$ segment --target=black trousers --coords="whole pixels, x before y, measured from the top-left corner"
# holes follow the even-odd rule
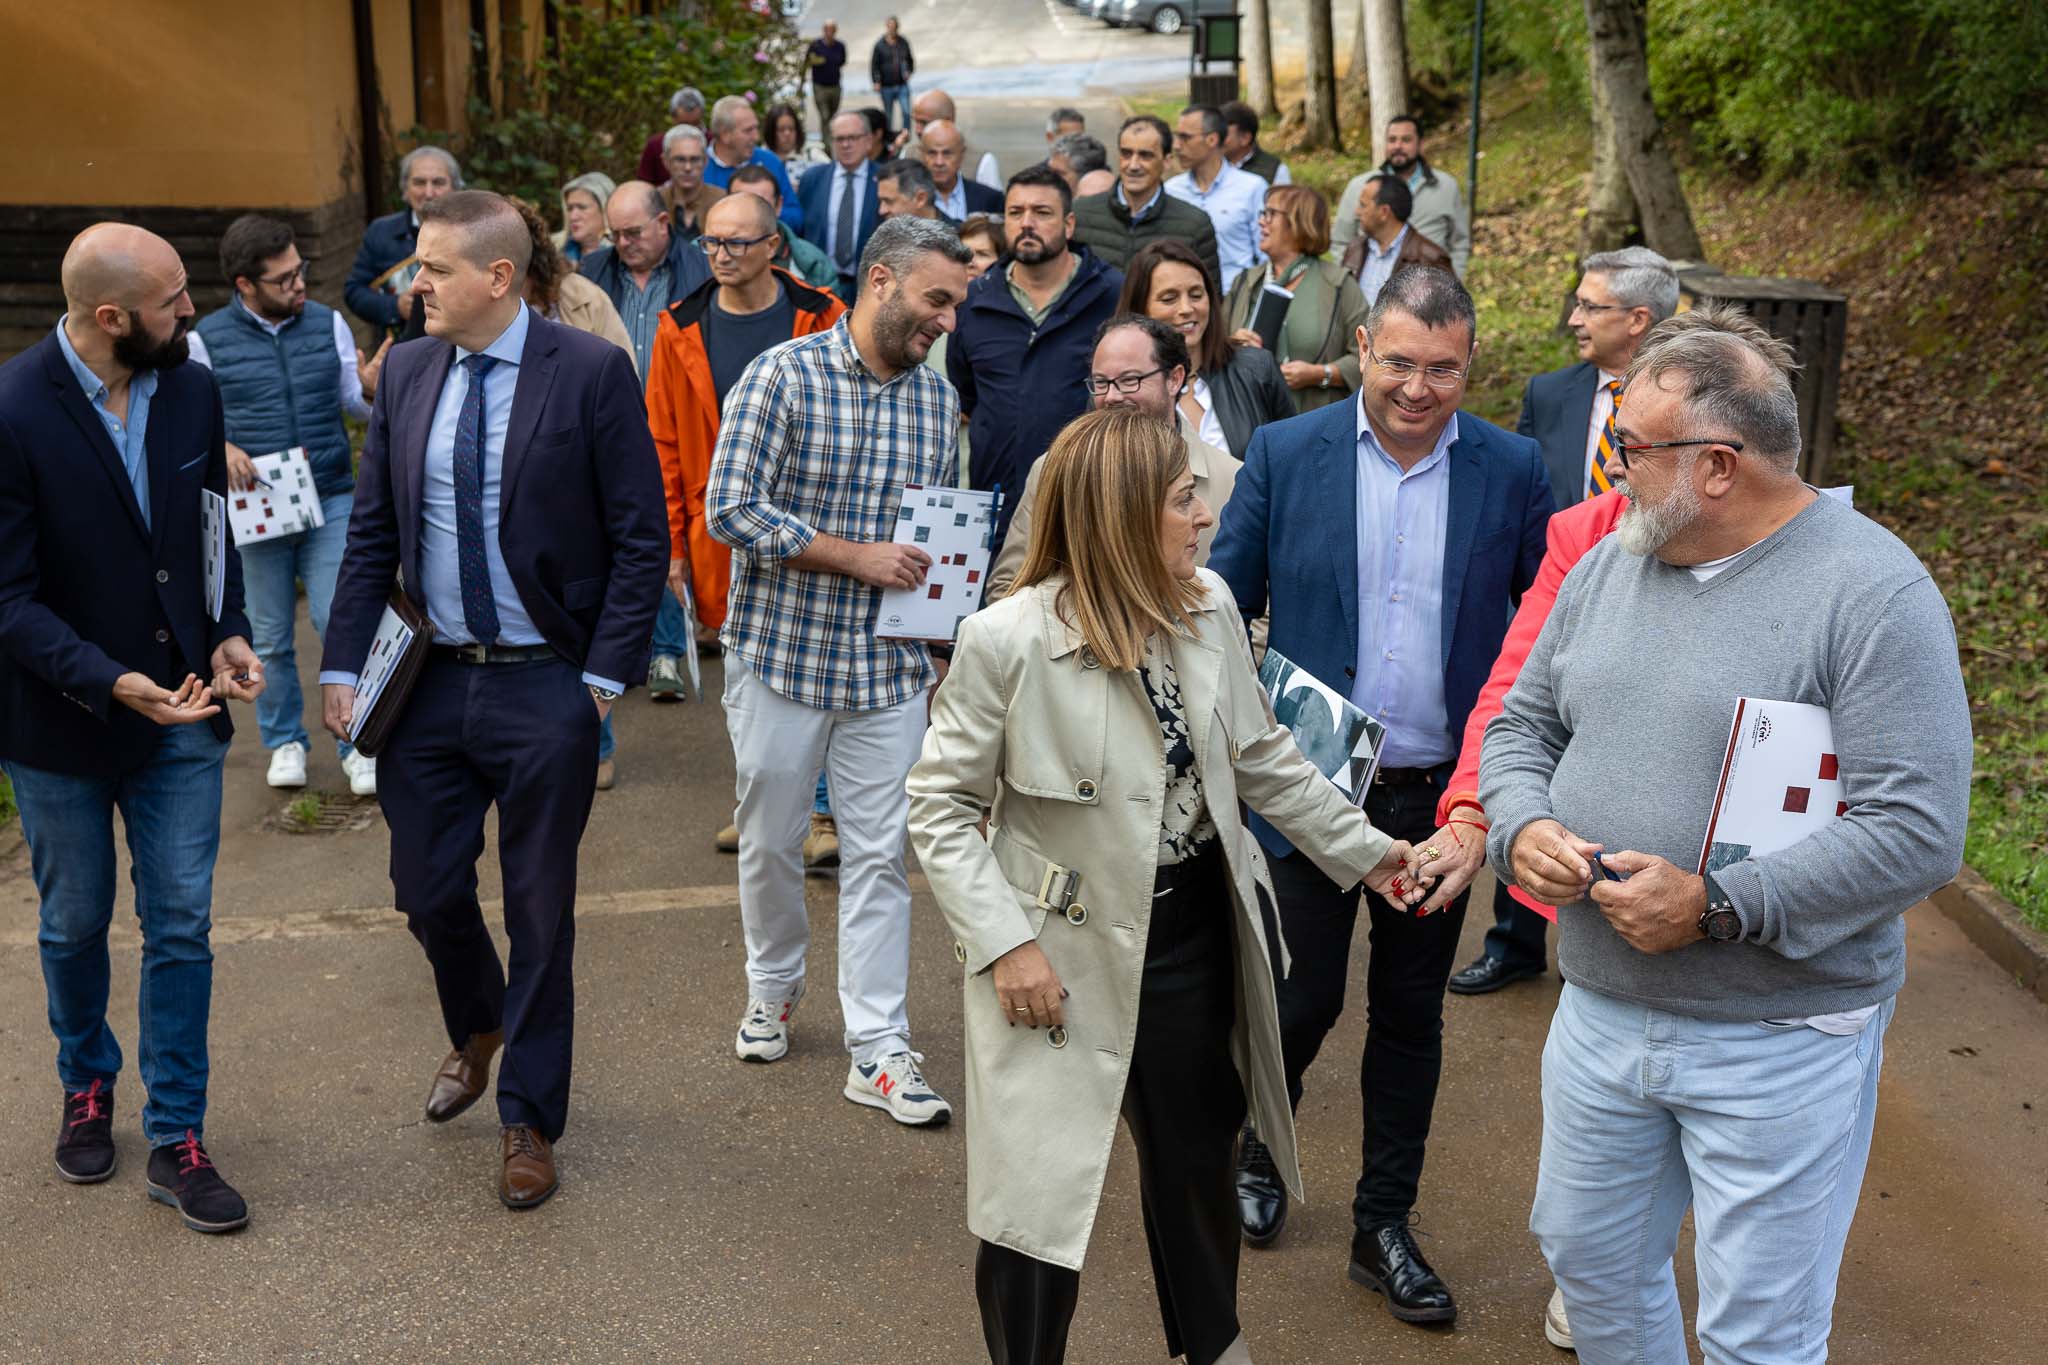
[[[1368,892],[1370,956],[1366,979],[1368,1027],[1358,1078],[1363,1101],[1362,1169],[1353,1204],[1354,1224],[1361,1229],[1406,1218],[1416,1201],[1442,1062],[1443,995],[1457,948],[1467,902],[1465,894],[1427,917],[1396,910]],[[1291,957],[1291,973],[1281,984],[1278,1007],[1290,1099],[1298,1109],[1304,1075],[1343,1009],[1352,935],[1361,900],[1360,890],[1339,888],[1299,851],[1270,862],[1281,922]],[[1434,832],[1439,785],[1420,782],[1402,786],[1374,785],[1365,808],[1376,829],[1419,844]]]
[[[1177,869],[1163,869],[1155,889],[1132,1064],[1121,1111],[1137,1151],[1143,1216],[1169,1356],[1186,1355],[1190,1365],[1209,1365],[1239,1336],[1236,1299],[1240,1236],[1234,1190],[1234,1145],[1246,1103],[1228,1046],[1236,1009],[1232,900],[1220,851]],[[1078,1297],[1079,1273],[985,1242],[977,1254],[976,1281],[987,1348],[994,1365],[1056,1365],[1064,1359],[1067,1332]]]
[[[1532,966],[1541,969],[1547,966],[1546,937],[1548,921],[1518,902],[1509,894],[1505,883],[1498,883],[1494,901],[1495,922],[1484,938],[1484,953],[1513,967]]]
[[[577,670],[565,661],[472,665],[435,657],[427,664],[379,761],[379,797],[391,834],[391,871],[397,906],[428,956],[450,1045],[460,1047],[473,1034],[505,1029],[498,1081],[500,1122],[533,1126],[554,1142],[566,1125],[573,1033],[574,906],[578,847],[592,805],[599,717]],[[508,977],[478,906],[476,864],[484,848],[484,815],[495,802],[499,816],[499,849],[510,954]]]

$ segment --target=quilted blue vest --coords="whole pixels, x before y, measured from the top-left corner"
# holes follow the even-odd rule
[[[237,301],[202,318],[196,328],[205,344],[222,396],[227,439],[255,457],[300,445],[305,449],[318,492],[325,498],[350,491],[354,485],[351,449],[341,407],[341,364],[334,338],[333,311],[308,299],[303,315],[272,335]]]

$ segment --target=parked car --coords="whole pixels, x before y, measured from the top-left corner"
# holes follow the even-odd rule
[[[1170,35],[1181,33],[1196,15],[1229,15],[1237,11],[1236,0],[1085,0],[1086,8],[1112,26],[1148,28],[1155,33]]]

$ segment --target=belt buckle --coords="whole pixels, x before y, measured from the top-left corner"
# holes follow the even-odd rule
[[[488,647],[479,643],[454,645],[455,657],[458,661],[475,664],[483,664],[488,662]]]
[[[1048,860],[1036,898],[1036,903],[1039,907],[1064,916],[1074,900],[1081,874]]]

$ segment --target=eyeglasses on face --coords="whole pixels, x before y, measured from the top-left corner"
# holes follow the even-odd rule
[[[1696,446],[1722,446],[1738,453],[1744,449],[1744,443],[1738,440],[1718,438],[1701,438],[1652,442],[1623,442],[1616,444],[1622,468],[1625,472],[1629,469],[1633,456],[1656,450]]]
[[[669,155],[666,159],[672,167],[683,168],[703,168],[707,163],[707,156],[701,153],[695,154],[676,153]]]
[[[1590,302],[1583,297],[1574,295],[1574,311],[1591,315],[1609,311],[1631,311],[1631,307],[1627,305],[1611,304],[1602,304]]]
[[[281,290],[289,290],[303,280],[305,275],[304,264],[291,270],[272,277],[257,277],[257,282]]]
[[[1463,383],[1469,371],[1445,366],[1420,366],[1405,360],[1380,358],[1368,343],[1368,357],[1390,377],[1403,384],[1420,372],[1427,386],[1440,391],[1453,390]]]
[[[776,234],[770,233],[746,238],[726,238],[703,236],[698,238],[699,245],[708,257],[722,252],[736,257],[742,255],[751,248],[769,239]]]
[[[1113,387],[1121,394],[1130,395],[1137,393],[1144,381],[1154,376],[1166,373],[1166,369],[1163,367],[1140,373],[1129,372],[1112,377],[1091,373],[1084,378],[1084,386],[1090,395],[1099,397]]]

